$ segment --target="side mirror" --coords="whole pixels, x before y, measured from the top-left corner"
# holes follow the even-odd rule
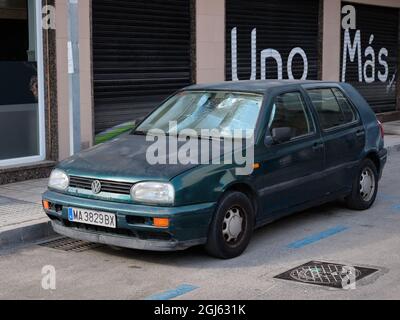
[[[282,127],[280,128],[274,128],[272,131],[272,138],[274,142],[278,144],[287,142],[291,140],[294,135],[294,129],[289,127]]]
[[[142,118],[136,118],[138,119],[134,120],[133,125],[133,130],[137,128],[139,125],[144,119],[144,117],[140,117]]]
[[[264,141],[264,145],[267,147],[270,147],[275,144],[274,140],[270,134],[267,134],[265,137]]]

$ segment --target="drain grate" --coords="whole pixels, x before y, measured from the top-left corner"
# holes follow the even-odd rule
[[[358,281],[379,271],[376,269],[353,266],[348,266],[340,264],[315,261],[311,261],[301,266],[295,268],[275,277],[276,279],[280,279],[297,282],[343,289],[345,285],[349,285],[351,280],[349,279],[353,279],[355,286]]]
[[[53,240],[47,241],[39,244],[40,246],[58,250],[69,252],[82,252],[98,248],[103,247],[103,245],[94,243],[87,242],[79,240],[75,240],[70,238],[64,237],[60,238],[58,238]]]

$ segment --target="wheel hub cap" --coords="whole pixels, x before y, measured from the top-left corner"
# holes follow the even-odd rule
[[[363,200],[366,201],[370,201],[372,198],[375,192],[375,177],[371,169],[367,168],[362,173],[360,179],[360,194]]]
[[[230,209],[226,214],[223,223],[223,235],[226,241],[229,242],[236,241],[239,237],[242,232],[243,228],[243,218],[241,212],[238,208],[233,208],[235,209]]]

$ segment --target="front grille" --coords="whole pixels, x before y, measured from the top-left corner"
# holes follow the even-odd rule
[[[101,185],[101,192],[129,195],[131,189],[133,185],[132,183],[120,182],[105,180],[96,179],[80,177],[74,176],[70,176],[70,182],[69,186],[72,188],[82,189],[87,190],[91,190],[92,183],[96,180],[100,181]]]

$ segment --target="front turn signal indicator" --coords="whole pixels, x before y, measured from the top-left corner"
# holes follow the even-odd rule
[[[170,224],[170,222],[168,218],[154,218],[153,221],[153,225],[158,228],[168,228]]]
[[[50,210],[51,208],[51,203],[49,201],[45,200],[42,201],[43,207],[45,210]]]

